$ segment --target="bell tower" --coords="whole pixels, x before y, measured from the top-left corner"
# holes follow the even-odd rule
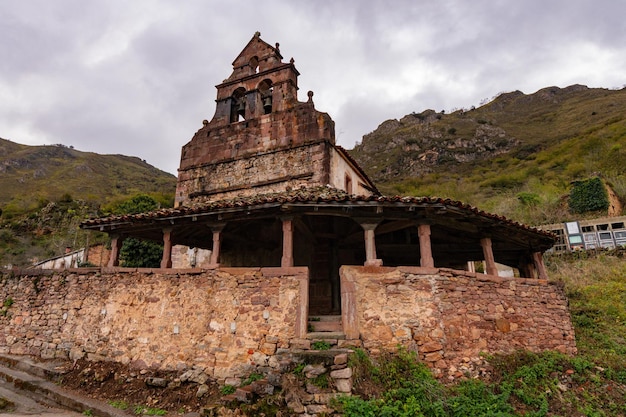
[[[175,200],[176,206],[200,204],[231,198],[286,191],[297,188],[331,185],[345,190],[346,175],[359,180],[360,190],[367,193],[375,188],[346,152],[335,145],[334,123],[328,114],[316,111],[313,100],[313,92],[308,92],[306,102],[298,101],[298,73],[293,60],[284,62],[277,42],[273,47],[261,39],[258,31],[233,61],[233,70],[230,76],[217,86],[216,110],[211,121],[204,120],[202,127],[182,149]]]
[[[233,62],[233,73],[221,84],[216,86],[217,90],[217,105],[215,115],[211,123],[217,126],[246,120],[275,112],[283,111],[291,108],[297,104],[297,78],[299,74],[295,67],[293,59],[288,63],[283,63],[278,44],[272,46],[260,39],[260,33],[257,32]]]

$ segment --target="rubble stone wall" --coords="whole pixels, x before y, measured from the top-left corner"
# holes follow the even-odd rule
[[[311,348],[311,340],[306,339],[309,284],[307,268],[231,268],[180,270],[113,268],[54,271],[31,271],[23,274],[7,273],[1,276],[0,353],[26,354],[47,358],[60,357],[73,359],[85,357],[90,360],[113,360],[142,368],[175,369],[202,368],[207,375],[219,379],[244,376],[257,366],[272,366],[286,352]],[[462,371],[484,352],[493,353],[527,349],[532,351],[555,350],[570,354],[576,353],[574,334],[565,296],[561,288],[544,280],[499,277],[447,269],[411,267],[378,267],[344,266],[340,269],[343,329],[346,336],[337,347],[361,346],[373,353],[396,349],[400,344],[413,351],[439,374],[453,376]]]
[[[328,183],[328,156],[330,145],[326,142],[323,141],[283,150],[279,152],[270,152],[245,158],[204,165],[179,171],[177,190],[177,201],[185,202],[190,195],[194,202],[206,202],[218,199],[225,199],[243,196],[250,196],[262,193],[282,192],[289,188],[296,189],[302,186],[324,185]]]
[[[506,353],[521,349],[534,351],[555,350],[570,354],[576,354],[574,331],[564,292],[561,288],[544,280],[521,278],[507,278],[447,269],[411,267],[371,267],[343,266],[340,271],[342,282],[342,305],[346,334],[357,332],[365,348],[371,351],[395,349],[399,344],[417,351],[420,358],[436,370],[452,373],[484,352],[493,353],[501,352]]]
[[[91,360],[111,360],[134,365],[140,368],[183,369],[200,365],[208,375],[218,378],[244,375],[249,367],[264,362],[280,348],[287,348],[299,331],[297,318],[301,313],[302,295],[308,288],[307,268],[226,268],[206,271],[125,270],[117,269],[110,273],[80,269],[25,275],[4,274],[0,288],[0,301],[8,306],[0,317],[0,353],[26,354],[47,358],[60,357],[73,359],[85,357]]]

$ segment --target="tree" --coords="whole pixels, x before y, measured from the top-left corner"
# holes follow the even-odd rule
[[[122,266],[129,267],[158,268],[162,259],[163,245],[155,242],[142,240],[134,238],[128,238],[124,240],[121,250],[120,248],[120,261]]]
[[[162,259],[163,245],[152,241],[145,241],[134,238],[126,238],[120,250],[120,261],[123,267],[135,267],[158,268]],[[141,194],[117,204],[111,208],[112,214],[120,215],[123,214],[137,214],[157,209],[161,206],[155,199],[147,195]]]

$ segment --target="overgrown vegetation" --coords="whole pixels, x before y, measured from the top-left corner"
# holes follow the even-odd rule
[[[139,193],[148,195],[163,207],[172,207],[176,177],[157,169],[137,158],[120,155],[104,155],[82,152],[64,145],[40,146],[22,145],[0,138],[0,267],[29,266],[38,261],[63,254],[67,248],[81,248],[88,244],[101,243],[106,240],[106,236],[83,231],[77,228],[79,223],[89,217],[113,214],[113,207]]]
[[[555,352],[546,352],[539,354],[522,351],[509,355],[500,355],[489,358],[492,374],[486,379],[465,379],[451,385],[445,385],[435,379],[427,368],[417,360],[413,353],[401,350],[395,355],[385,355],[371,360],[363,351],[357,350],[350,361],[356,374],[356,389],[358,396],[340,397],[336,403],[346,417],[410,416],[415,417],[454,417],[477,416],[492,417],[569,415],[592,416],[620,416],[626,414],[626,387],[614,371],[596,365],[584,356],[571,357]]]
[[[514,416],[626,416],[626,254],[625,249],[609,251],[585,252],[546,256],[546,262],[553,279],[562,284],[569,298],[579,355],[571,357],[555,352],[534,353],[521,351],[508,355],[498,355],[487,358],[490,367],[487,377],[479,379],[468,378],[450,385],[445,385],[433,377],[429,370],[417,361],[414,354],[402,349],[396,354],[370,358],[363,350],[358,350],[351,356],[349,365],[353,368],[355,387],[358,396],[343,397],[337,402],[346,417],[379,416],[497,416],[501,417]]]
[[[39,260],[47,259],[65,253],[67,248],[79,249],[88,245],[105,244],[109,241],[106,235],[79,229],[80,223],[90,217],[125,213],[129,214],[172,206],[172,196],[158,193],[137,195],[124,198],[118,198],[100,206],[98,203],[75,199],[67,192],[54,201],[42,200],[32,210],[5,216],[5,211],[0,217],[0,268],[12,266],[29,266]],[[158,267],[162,256],[162,247],[158,244],[127,239],[120,255],[122,262],[126,262],[124,266],[135,266]]]
[[[609,206],[608,194],[606,190],[605,186],[600,178],[595,177],[588,179],[574,182],[572,188],[569,198],[569,207],[573,213],[582,213],[607,210]]]

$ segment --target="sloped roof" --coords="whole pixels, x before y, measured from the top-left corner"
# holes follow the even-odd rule
[[[234,209],[239,209],[243,210],[257,206],[293,204],[342,205],[386,205],[422,207],[438,207],[455,209],[461,212],[491,220],[499,224],[534,233],[554,240],[554,234],[509,219],[503,216],[486,212],[468,204],[447,198],[431,197],[395,196],[374,195],[368,196],[348,194],[344,191],[329,186],[323,187],[304,188],[283,192],[262,194],[246,197],[241,197],[172,208],[162,209],[144,213],[125,215],[116,215],[100,218],[92,218],[81,223],[81,228],[95,228],[101,225],[106,225],[119,222],[143,222],[189,216]]]

